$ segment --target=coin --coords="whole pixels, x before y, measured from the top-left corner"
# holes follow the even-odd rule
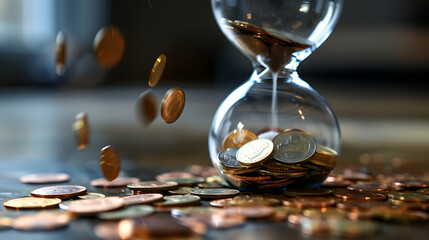
[[[21,183],[33,184],[37,184],[56,183],[65,182],[69,180],[70,178],[71,177],[67,174],[63,173],[37,173],[39,174],[34,174],[26,175],[21,177],[20,180]]]
[[[0,217],[0,230],[1,230],[11,227],[12,223],[13,223],[13,219],[6,217]]]
[[[136,110],[138,116],[142,123],[143,127],[148,127],[156,118],[158,113],[157,106],[157,102],[156,98],[154,94],[152,94],[151,89],[149,89],[140,94],[137,101]]]
[[[31,195],[35,197],[57,198],[64,199],[68,199],[81,195],[86,194],[87,190],[86,188],[82,186],[72,185],[61,185],[59,186],[54,186],[44,187],[36,189],[31,192]]]
[[[232,207],[228,208],[225,210],[228,215],[242,215],[246,217],[248,219],[254,219],[265,218],[273,215],[275,210],[271,207],[263,206],[257,206],[255,207]]]
[[[381,184],[375,183],[371,183],[369,184],[363,184],[351,185],[347,187],[348,190],[357,191],[370,191],[379,192],[392,190],[392,188],[388,185]]]
[[[94,42],[94,49],[95,57],[100,66],[104,68],[111,68],[117,64],[121,59],[123,55],[125,47],[125,42],[124,38],[122,34],[118,28],[113,26],[108,26],[110,27],[105,27],[99,30],[95,37]]]
[[[132,177],[119,177],[112,181],[109,181],[103,178],[101,178],[95,179],[91,181],[91,185],[95,187],[103,187],[110,188],[121,187],[125,187],[129,184],[136,183],[140,182],[140,179]]]
[[[394,186],[395,185],[399,187],[408,188],[428,188],[429,186],[429,181],[415,180],[411,180],[406,179],[402,180],[398,180],[394,182]]]
[[[288,207],[299,208],[325,208],[335,206],[336,203],[334,199],[330,198],[314,197],[307,197],[303,198],[302,197],[298,198],[294,198],[283,200],[283,205]]]
[[[297,163],[302,162],[310,158],[315,153],[317,145],[313,137],[308,133],[301,130],[295,129],[291,129],[284,132],[280,134],[273,139],[274,146],[274,150],[273,157],[277,160],[281,162],[288,163]]]
[[[219,199],[211,200],[209,203],[209,205],[213,207],[224,208],[229,207],[231,206],[230,202],[232,199],[233,198],[229,198],[225,199]]]
[[[198,184],[198,186],[197,187],[206,189],[213,188],[220,188],[225,187],[225,186],[217,182],[205,182],[207,183],[202,183]]]
[[[339,209],[343,209],[347,211],[359,212],[362,211],[369,211],[370,209],[377,208],[382,206],[386,206],[388,205],[384,202],[378,201],[346,201],[342,202],[337,202],[336,207]]]
[[[113,197],[108,197],[106,198],[92,199],[88,199],[72,201],[69,205],[67,211],[70,213],[78,215],[94,215],[99,213],[104,212],[115,210],[120,208],[124,206],[124,202],[121,198]]]
[[[259,165],[265,161],[270,157],[273,152],[274,146],[272,141],[267,139],[256,139],[245,144],[237,151],[236,156],[237,159],[241,164],[246,165]]]
[[[192,190],[196,189],[192,187],[180,187],[177,189],[168,191],[169,194],[174,195],[181,195],[190,194]]]
[[[156,60],[151,71],[151,73],[149,79],[149,86],[154,87],[159,81],[161,77],[165,67],[166,63],[166,56],[163,54],[161,54]]]
[[[66,63],[67,50],[66,47],[67,46],[66,42],[66,38],[65,34],[61,31],[57,33],[56,40],[56,46],[55,50],[56,54],[56,73],[59,75],[61,75],[64,71]]]
[[[20,197],[22,198],[17,198],[8,200],[4,202],[4,206],[6,207],[20,209],[34,209],[52,207],[57,206],[60,202],[61,204],[61,199],[57,198],[51,198],[31,197]]]
[[[398,222],[402,223],[419,222],[425,222],[429,221],[429,216],[427,213],[419,211],[413,211],[400,209],[396,209],[388,207],[380,207],[375,209],[374,210],[373,208],[371,212],[374,218],[389,222]]]
[[[241,168],[247,168],[247,167],[243,165],[237,160],[236,155],[239,148],[229,148],[219,152],[218,157],[219,160],[222,165],[226,168],[236,169],[236,168],[240,169]]]
[[[343,172],[345,173],[337,176],[343,180],[350,181],[370,181],[374,179],[373,177],[365,173],[357,172],[353,171],[348,169]]]
[[[210,214],[193,216],[184,218],[182,220],[190,224],[191,224],[196,221],[201,222],[213,229],[226,229],[235,227],[240,226],[246,223],[246,217],[242,215],[238,214],[227,214],[224,212],[217,212],[219,213],[214,213]]]
[[[328,189],[321,188],[317,189],[288,189],[282,193],[285,194],[283,195],[295,197],[298,196],[328,196],[332,195],[332,190]]]
[[[229,201],[229,204],[233,206],[272,206],[279,205],[281,204],[280,200],[273,198],[267,198],[262,196],[254,195],[240,195],[233,198],[233,199]]]
[[[90,199],[105,198],[105,195],[100,193],[86,193],[88,194],[78,196],[78,198],[83,199]]]
[[[138,205],[136,206],[132,206],[126,207],[121,209],[108,212],[103,212],[97,215],[98,218],[106,220],[113,220],[126,218],[130,218],[143,217],[154,213],[155,209],[151,206],[143,205]]]
[[[404,210],[413,210],[428,211],[429,209],[429,203],[425,202],[407,202],[399,200],[389,199],[389,203],[393,206],[391,207]]]
[[[191,190],[191,194],[196,195],[202,198],[208,198],[212,199],[225,198],[232,197],[237,195],[241,192],[235,189],[223,188],[215,188],[213,189],[196,189],[192,191]]]
[[[144,181],[142,182],[130,184],[127,187],[131,189],[131,190],[148,191],[166,191],[176,189],[178,188],[178,183],[174,182],[169,182],[151,181]]]
[[[427,195],[417,193],[407,192],[392,192],[388,194],[388,196],[390,199],[399,200],[407,202],[429,202],[429,196]]]
[[[169,124],[174,123],[180,116],[184,108],[185,102],[185,96],[184,91],[178,88],[172,88],[167,91],[162,100],[161,105],[161,117],[163,121]]]
[[[251,131],[247,129],[235,129],[227,135],[224,139],[222,144],[222,148],[223,150],[231,148],[238,148],[251,141],[258,139],[257,135]]]
[[[367,201],[382,201],[386,200],[386,196],[382,194],[373,192],[369,192],[349,191],[335,191],[334,194],[334,196],[343,200],[344,201],[356,200]]]
[[[168,207],[185,206],[189,206],[196,205],[200,203],[200,197],[191,195],[176,195],[172,196],[166,196],[162,199],[165,201],[161,202],[158,202],[154,203],[155,206],[160,207]]]
[[[206,180],[202,177],[186,177],[184,178],[178,177],[174,178],[173,178],[162,180],[160,181],[163,182],[174,182],[178,183],[179,186],[194,186],[200,183],[204,183],[205,181]]]
[[[124,197],[121,199],[124,201],[124,205],[126,206],[142,204],[149,204],[153,202],[159,201],[159,200],[163,199],[163,195],[162,194],[154,193],[146,193],[148,194],[143,194],[135,195]]]
[[[429,188],[423,188],[425,189],[420,189],[416,191],[417,193],[422,194],[429,195]]]
[[[75,122],[73,123],[72,128],[75,133],[78,147],[79,150],[83,149],[87,147],[89,143],[89,125],[87,113],[81,112],[77,114],[75,118]]]
[[[29,215],[21,216],[13,220],[12,226],[14,229],[27,231],[48,230],[52,230],[68,226],[70,218],[67,214],[61,213],[38,213]]]
[[[112,181],[116,179],[118,177],[121,166],[121,162],[119,157],[114,148],[109,145],[109,146],[104,147],[101,151],[100,160],[100,166],[104,176],[107,180]]]
[[[157,181],[168,180],[168,179],[177,178],[190,178],[194,177],[194,175],[188,172],[180,171],[172,171],[174,172],[169,172],[157,175],[156,178]]]

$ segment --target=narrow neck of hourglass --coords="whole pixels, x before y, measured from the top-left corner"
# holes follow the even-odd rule
[[[264,68],[261,66],[259,67],[255,67],[254,71],[251,78],[253,80],[260,83],[266,82],[269,83],[273,81],[273,72],[268,68]],[[278,82],[289,82],[295,80],[300,79],[296,69],[292,69],[288,68],[285,67],[278,72],[277,75]]]

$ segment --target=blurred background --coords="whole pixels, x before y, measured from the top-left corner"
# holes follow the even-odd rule
[[[222,34],[214,19],[209,1],[182,0],[178,1],[158,0],[0,0],[0,143],[3,159],[26,158],[30,157],[73,158],[79,153],[94,159],[90,152],[74,153],[73,137],[69,127],[76,112],[87,111],[92,124],[94,153],[105,144],[117,145],[121,153],[130,158],[154,160],[160,158],[172,160],[182,157],[193,163],[203,161],[208,165],[207,135],[214,111],[228,93],[248,78],[252,71],[251,63]],[[425,163],[429,152],[429,98],[427,83],[429,72],[429,1],[425,0],[346,0],[340,20],[332,34],[325,43],[299,66],[299,75],[325,96],[339,117],[343,136],[343,151],[345,159],[362,164],[386,162],[396,168],[401,167],[411,159]],[[134,105],[137,97],[147,86],[147,80],[154,62],[162,52],[167,56],[168,61],[160,84],[155,91],[161,96],[166,89],[175,86],[184,88],[187,92],[187,104],[182,117],[173,126],[162,123],[159,118],[149,129],[142,129],[134,115]],[[111,25],[118,26],[125,38],[125,53],[118,65],[111,69],[102,69],[95,60],[93,50],[94,37],[100,28]],[[59,77],[55,71],[55,37],[60,30],[67,36],[67,62],[64,74]],[[170,147],[176,156],[165,154],[163,146]]]

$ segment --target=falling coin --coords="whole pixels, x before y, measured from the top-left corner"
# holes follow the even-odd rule
[[[125,42],[124,38],[122,34],[118,28],[113,26],[109,26],[111,27],[106,27],[99,30],[95,37],[94,42],[94,49],[95,57],[101,67],[106,68],[111,68],[117,64],[121,59],[123,55],[125,47]]]
[[[191,190],[191,194],[196,195],[202,198],[206,198],[215,199],[232,197],[237,195],[241,192],[240,191],[235,189],[221,188],[215,188],[213,189],[196,189],[192,191]]]
[[[151,93],[151,89],[149,89],[140,94],[137,101],[136,109],[137,114],[139,117],[144,127],[146,127],[150,125],[156,118],[158,113],[157,106],[157,101],[155,95]]]
[[[166,63],[166,56],[163,54],[161,54],[157,59],[154,64],[149,78],[149,86],[154,87],[159,81],[161,77],[165,67]]]
[[[113,220],[127,218],[132,218],[143,217],[151,214],[154,213],[154,208],[151,206],[142,205],[138,205],[136,206],[132,206],[126,207],[122,209],[117,210],[108,212],[103,212],[97,215],[98,218],[106,220]]]
[[[140,179],[132,177],[119,177],[112,181],[109,181],[103,178],[101,178],[95,179],[91,181],[91,185],[95,187],[115,188],[118,187],[125,187],[129,184],[137,183],[140,182]]]
[[[73,201],[70,203],[67,209],[68,212],[73,214],[80,215],[94,215],[99,213],[104,212],[115,210],[120,208],[124,206],[124,202],[121,198],[113,197],[107,197],[109,198],[88,199]]]
[[[126,206],[142,204],[149,204],[153,202],[159,201],[159,200],[163,199],[163,195],[162,194],[154,193],[146,193],[148,194],[143,194],[135,195],[124,197],[121,199],[124,201],[124,205]]]
[[[78,198],[83,199],[92,199],[105,198],[105,195],[100,193],[86,193],[88,194],[78,196]]]
[[[61,213],[39,213],[37,214],[27,215],[18,217],[13,221],[12,226],[14,229],[27,231],[50,230],[67,227],[71,218],[67,214]]]
[[[81,112],[76,115],[74,124],[72,126],[73,131],[75,132],[78,148],[79,149],[83,149],[87,147],[89,143],[89,128],[88,117],[86,113],[82,112]]]
[[[38,209],[52,207],[56,206],[61,203],[61,199],[57,198],[51,198],[31,197],[20,197],[22,198],[17,198],[8,200],[4,202],[4,206],[11,208],[22,209]]]
[[[56,50],[55,48],[56,56],[56,71],[58,75],[61,75],[64,71],[66,63],[67,50],[66,47],[66,38],[65,34],[61,31],[57,34],[56,39]]]
[[[178,88],[173,88],[169,90],[168,90],[164,96],[162,100],[161,107],[161,116],[164,122],[168,123],[169,124],[174,123],[180,116],[184,108],[185,102],[185,96],[184,91]]]
[[[227,135],[223,141],[222,145],[222,149],[224,150],[232,148],[238,148],[251,141],[258,139],[257,135],[251,131],[246,129],[235,129],[235,130],[231,132]]]
[[[304,131],[296,129],[291,129],[284,132],[280,134],[273,139],[274,146],[274,150],[273,157],[277,160],[281,162],[288,163],[297,163],[302,162],[310,158],[315,153],[317,145],[313,137],[308,133]]]
[[[60,186],[52,186],[40,188],[36,189],[31,192],[31,195],[35,197],[57,198],[64,199],[68,199],[81,195],[86,194],[87,189],[86,188],[82,186],[72,185],[62,185]]]
[[[111,181],[115,180],[118,176],[120,169],[121,166],[120,159],[114,148],[109,145],[109,146],[104,147],[101,151],[100,162],[100,166],[104,176],[107,180]]]
[[[70,177],[68,174],[63,173],[41,173],[37,174],[34,174],[26,175],[20,178],[20,182],[28,184],[38,184],[57,183],[69,181]]]
[[[256,139],[245,144],[237,151],[236,155],[237,159],[241,164],[246,165],[258,165],[262,163],[268,159],[270,157],[273,152],[274,148],[274,146],[272,141],[268,139]]]

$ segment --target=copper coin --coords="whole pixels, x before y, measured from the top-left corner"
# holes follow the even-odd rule
[[[301,208],[323,208],[335,206],[336,203],[334,199],[330,198],[314,197],[308,197],[304,198],[296,198],[288,199],[283,201],[283,205],[288,206],[286,207]]]
[[[429,209],[429,203],[419,202],[407,202],[399,200],[389,199],[389,202],[393,205],[392,207],[394,208],[406,210],[413,210],[428,211]]]
[[[180,116],[181,115],[185,105],[185,96],[184,91],[178,88],[172,88],[167,91],[162,100],[161,105],[161,117],[163,121],[169,124],[174,123]]]
[[[65,34],[61,31],[57,33],[56,40],[56,50],[55,48],[56,56],[56,71],[58,75],[61,75],[64,71],[66,65],[67,49],[66,38]]]
[[[95,37],[94,42],[94,51],[95,57],[100,66],[104,68],[111,68],[117,64],[121,59],[123,55],[125,47],[125,42],[124,38],[122,34],[118,28],[113,26],[109,26],[111,27],[106,27],[99,30]]]
[[[346,210],[347,211],[356,211],[354,212],[361,211],[368,211],[373,208],[376,208],[382,206],[387,206],[385,202],[373,201],[345,201],[343,202],[337,202],[337,208]]]
[[[150,181],[144,181],[142,182],[135,183],[131,184],[129,184],[126,186],[132,190],[145,191],[166,191],[170,190],[177,189],[179,185],[175,182],[170,182]]]
[[[428,188],[429,186],[429,181],[417,180],[398,180],[394,182],[394,185],[405,188]]]
[[[379,193],[371,192],[348,191],[347,191],[336,191],[335,193],[334,191],[334,196],[341,199],[345,201],[355,200],[360,201],[382,201],[386,200],[387,197],[384,195]]]
[[[251,131],[247,129],[235,129],[235,130],[229,133],[224,139],[222,145],[222,149],[225,150],[231,148],[238,148],[251,141],[258,139],[257,135]]]
[[[50,198],[30,197],[20,197],[22,198],[17,198],[8,200],[4,202],[4,206],[6,207],[20,209],[38,209],[52,207],[57,206],[60,202],[61,204],[61,199],[57,198]]]
[[[109,146],[104,147],[101,151],[100,160],[100,166],[104,176],[107,180],[112,181],[116,179],[118,177],[121,166],[121,162],[119,157],[114,148],[109,145]]]
[[[81,112],[76,115],[75,120],[75,121],[72,126],[73,131],[74,131],[76,136],[77,144],[79,150],[83,149],[87,147],[89,143],[89,135],[90,137],[89,130],[89,123],[87,114],[83,112]]]
[[[149,204],[153,202],[159,201],[159,200],[163,199],[163,195],[162,194],[154,193],[149,193],[145,194],[142,194],[124,197],[121,199],[124,201],[124,205],[126,206],[142,204]]]
[[[331,196],[333,191],[329,189],[319,188],[317,189],[288,189],[282,193],[285,194],[283,195],[295,197],[298,196]]]
[[[352,182],[350,181],[344,180],[340,178],[333,177],[329,177],[322,183],[322,187],[340,188],[344,188],[352,184]]]
[[[21,216],[13,220],[12,226],[14,229],[27,231],[50,230],[61,228],[68,226],[70,218],[67,214],[61,213],[55,213],[57,214],[49,213],[39,213],[36,214]]]
[[[40,188],[36,189],[31,192],[31,195],[35,197],[57,198],[64,199],[68,199],[81,195],[86,194],[87,190],[86,188],[82,186],[72,185],[61,185],[59,186],[53,186]]]
[[[188,172],[180,171],[172,171],[174,172],[169,172],[157,175],[156,178],[157,181],[168,180],[168,179],[177,178],[190,178],[194,177],[194,175]]]
[[[209,202],[210,206],[214,207],[223,208],[229,207],[231,206],[230,202],[232,199],[233,198],[229,198],[225,199],[218,199],[212,200]]]
[[[95,179],[91,181],[91,185],[95,187],[103,187],[110,188],[121,187],[125,187],[129,184],[131,184],[140,182],[140,179],[132,177],[119,177],[112,181],[109,181],[103,178],[101,178]]]
[[[34,174],[26,175],[20,178],[20,182],[30,184],[37,184],[56,183],[65,182],[69,180],[70,178],[71,177],[67,174],[63,173],[41,173],[37,174]]]
[[[67,209],[68,212],[73,214],[80,215],[92,215],[113,210],[118,209],[124,206],[124,202],[121,198],[113,197],[106,197],[108,198],[90,199],[72,201],[69,205]]]
[[[361,184],[351,185],[347,187],[348,190],[357,191],[367,191],[376,192],[389,191],[393,189],[388,185],[381,184],[375,183],[371,183],[373,184]]]
[[[146,91],[139,95],[137,102],[136,109],[137,114],[142,123],[143,127],[147,127],[156,119],[158,112],[157,105],[157,101],[155,95],[151,93],[151,89],[146,90]]]
[[[232,197],[237,195],[241,192],[239,190],[226,188],[215,188],[213,189],[196,189],[192,191],[191,190],[191,194],[196,195],[202,198],[208,198],[212,199],[225,198]]]
[[[344,171],[344,174],[337,176],[340,178],[347,181],[370,181],[374,179],[373,177],[367,174],[353,171],[349,170],[345,170],[347,171]]]
[[[271,207],[261,206],[257,206],[259,207],[231,207],[226,209],[226,213],[229,215],[242,215],[249,219],[253,219],[264,218],[271,216],[274,214],[274,209]]]
[[[161,54],[156,60],[151,71],[151,73],[149,79],[149,83],[148,81],[149,86],[154,87],[159,81],[161,77],[165,67],[166,63],[166,56],[163,54]]]

